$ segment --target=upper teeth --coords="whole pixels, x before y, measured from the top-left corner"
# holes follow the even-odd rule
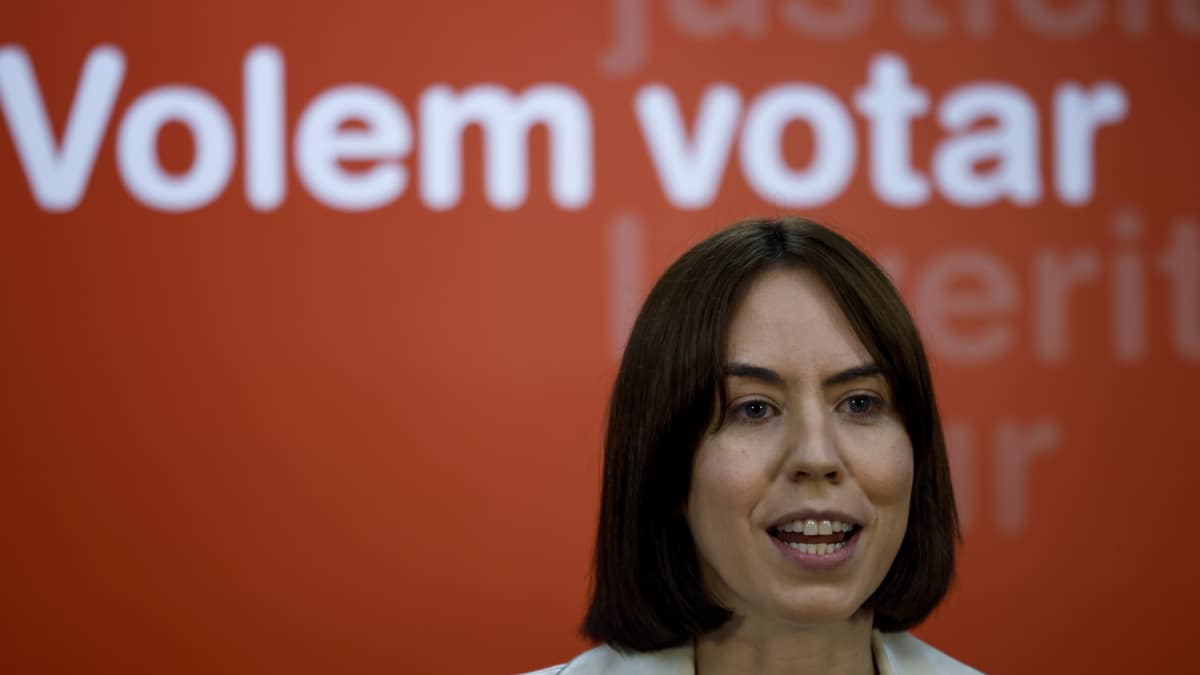
[[[801,533],[805,535],[825,535],[848,531],[854,527],[850,524],[839,521],[807,519],[791,521],[776,528],[783,532]]]

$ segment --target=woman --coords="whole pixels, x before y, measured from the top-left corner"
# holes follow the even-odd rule
[[[938,605],[951,583],[959,531],[945,448],[926,357],[914,324],[887,276],[860,250],[822,225],[795,218],[742,221],[705,240],[675,262],[652,289],[629,338],[610,401],[601,510],[595,553],[592,599],[581,632],[601,645],[541,675],[787,673],[977,673],[906,633]]]

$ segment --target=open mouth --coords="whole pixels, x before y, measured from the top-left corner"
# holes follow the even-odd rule
[[[799,552],[814,555],[828,555],[839,551],[851,541],[862,530],[860,526],[834,521],[817,521],[809,520],[789,523],[767,530],[771,536]]]

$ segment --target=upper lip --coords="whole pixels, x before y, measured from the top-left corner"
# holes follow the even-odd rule
[[[804,509],[787,513],[773,521],[767,529],[772,530],[791,522],[799,520],[820,520],[839,521],[856,526],[861,526],[861,521],[857,518],[840,511],[824,509]]]

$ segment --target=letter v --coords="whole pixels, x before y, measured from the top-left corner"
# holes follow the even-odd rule
[[[701,98],[692,141],[688,141],[678,104],[673,92],[667,86],[655,84],[644,87],[635,96],[635,109],[644,140],[649,150],[664,192],[674,206],[684,209],[699,209],[709,206],[715,198],[727,164],[742,106],[742,99],[737,89],[727,83],[710,86]]]
[[[0,106],[7,121],[13,141],[35,199],[43,209],[56,212],[70,211],[80,202],[94,166],[102,136],[107,127],[114,103],[124,77],[125,59],[115,46],[98,46],[87,57],[75,94],[60,147],[56,147],[42,95],[28,55],[20,46],[0,46]]]

